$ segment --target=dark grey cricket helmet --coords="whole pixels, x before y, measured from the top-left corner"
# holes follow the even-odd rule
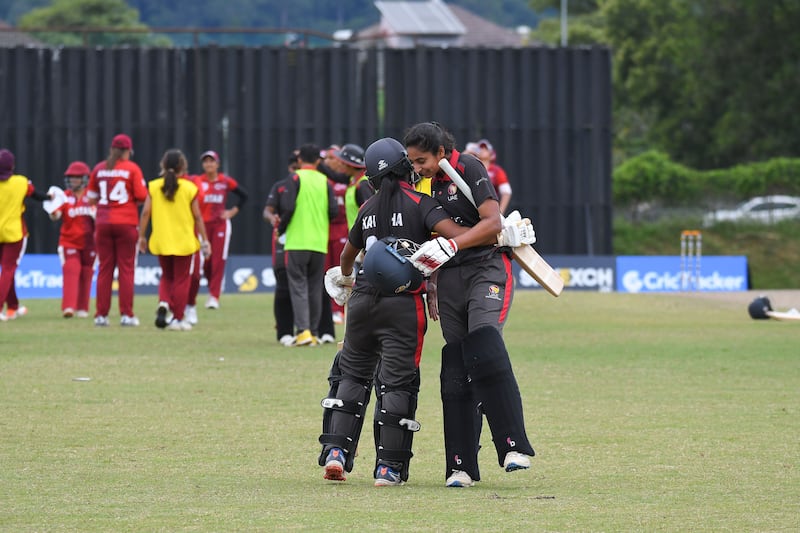
[[[399,239],[392,237],[387,237],[372,243],[365,256],[363,266],[363,272],[366,280],[383,294],[392,295],[408,291],[415,291],[421,286],[423,279],[422,273],[414,266],[408,258],[419,248],[418,244],[406,239]]]
[[[403,145],[395,139],[387,137],[378,140],[369,145],[365,153],[366,173],[371,184],[376,191],[379,190],[382,179],[387,175],[391,173],[404,177],[407,181],[411,181],[409,178],[413,170],[413,166]]]
[[[772,310],[771,304],[769,300],[766,296],[760,296],[751,302],[748,307],[748,312],[752,319],[766,319],[770,318],[767,312]]]
[[[341,149],[334,151],[333,156],[350,166],[360,169],[365,168],[364,160],[365,154],[364,150],[361,146],[354,144],[345,144]]]

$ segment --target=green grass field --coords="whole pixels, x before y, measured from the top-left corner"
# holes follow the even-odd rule
[[[200,310],[200,325],[192,332],[163,332],[151,326],[155,297],[137,297],[136,308],[144,326],[125,330],[112,315],[112,327],[98,330],[87,320],[60,318],[56,300],[28,300],[29,316],[0,325],[0,531],[270,531],[274,530],[519,531],[797,531],[800,522],[800,324],[750,320],[745,309],[753,294],[715,296],[566,293],[557,300],[542,292],[519,292],[505,334],[523,396],[527,427],[537,453],[531,470],[505,474],[497,464],[487,426],[483,437],[482,482],[469,489],[445,489],[438,380],[439,325],[431,321],[423,361],[419,422],[409,483],[401,487],[372,487],[374,459],[370,427],[365,428],[360,457],[345,483],[325,482],[317,462],[322,410],[318,403],[325,395],[333,348],[283,348],[275,342],[270,296],[224,296],[219,312]],[[800,291],[773,299],[774,308],[800,307]]]

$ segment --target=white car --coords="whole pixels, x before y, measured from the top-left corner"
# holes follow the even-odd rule
[[[703,220],[704,226],[709,226],[717,222],[728,221],[750,221],[766,223],[771,223],[800,217],[800,197],[780,195],[771,196],[755,197],[733,209],[715,211],[704,216]]]

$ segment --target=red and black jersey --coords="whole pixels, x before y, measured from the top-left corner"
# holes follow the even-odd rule
[[[463,227],[472,227],[480,221],[480,216],[477,209],[444,172],[440,171],[431,181],[431,194],[443,207],[452,220]],[[484,165],[476,158],[469,156],[463,156],[454,149],[449,160],[454,169],[460,174],[471,190],[476,205],[480,206],[486,200],[498,200],[497,194]],[[483,259],[499,250],[496,246],[488,245],[460,250],[451,260],[444,264],[443,268]]]
[[[285,210],[285,204],[284,195],[287,189],[287,183],[292,180],[292,175],[276,182],[272,187],[268,195],[267,200],[265,205],[273,208],[275,214],[282,218]],[[285,261],[284,248],[285,238],[278,231],[278,227],[273,227],[272,238],[272,250],[273,268],[285,268]]]
[[[401,239],[407,239],[420,244],[430,239],[432,228],[441,221],[448,218],[447,214],[436,200],[422,193],[415,191],[410,184],[402,182],[400,192],[394,196],[394,208],[391,213],[378,213],[379,196],[375,195],[367,200],[361,207],[349,235],[349,241],[353,247],[366,250],[379,239],[388,235],[377,235],[377,216],[388,217],[391,222],[391,236]],[[362,276],[356,276],[356,289],[369,284]]]

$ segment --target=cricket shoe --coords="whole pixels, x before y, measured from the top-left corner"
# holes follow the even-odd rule
[[[344,452],[339,448],[331,448],[327,456],[325,465],[323,478],[327,480],[340,481],[346,481],[344,466],[345,461]]]
[[[379,464],[376,470],[374,486],[378,487],[387,486],[398,486],[403,484],[400,473],[388,466]]]
[[[516,451],[511,451],[506,454],[503,465],[506,472],[511,472],[517,470],[530,468],[531,463],[529,457]]]
[[[6,320],[14,320],[18,318],[26,315],[28,311],[27,307],[21,305],[19,308],[11,310],[12,309],[8,309],[5,315]]]
[[[334,337],[330,334],[326,333],[319,337],[318,341],[320,345],[321,344],[335,343],[336,342]]]
[[[169,306],[167,302],[161,301],[158,306],[156,314],[155,322],[155,326],[160,329],[164,329],[168,324],[167,315],[169,312]]]
[[[198,317],[197,313],[196,306],[192,305],[192,306],[187,305],[185,308],[184,319],[190,323],[190,324],[195,325],[198,323]]]
[[[294,346],[310,346],[316,344],[316,338],[312,334],[310,330],[304,330],[299,333],[295,339]]]
[[[220,305],[218,299],[212,296],[209,296],[206,302],[205,307],[207,309],[218,309]]]
[[[193,329],[193,327],[188,321],[184,320],[178,320],[177,318],[173,318],[170,322],[166,327],[167,330],[176,331],[189,331]]]
[[[287,334],[288,335],[283,335],[278,341],[281,345],[286,346],[292,346],[295,342],[295,337]]]
[[[120,320],[120,325],[124,327],[138,327],[140,324],[139,320],[136,316],[123,315]]]
[[[474,482],[468,473],[458,470],[454,470],[451,475],[447,478],[446,483],[446,487],[470,487],[474,485]]]
[[[78,310],[75,315],[78,318],[88,318],[90,315],[88,311],[86,310]]]
[[[109,321],[107,317],[105,316],[96,316],[94,320],[94,325],[97,327],[108,327],[109,325]]]
[[[334,324],[341,325],[345,322],[344,321],[343,313],[339,312],[334,312],[332,315],[332,319]]]
[[[62,316],[65,318],[69,318],[73,317],[75,313],[74,309],[70,308],[65,308],[62,312]]]

